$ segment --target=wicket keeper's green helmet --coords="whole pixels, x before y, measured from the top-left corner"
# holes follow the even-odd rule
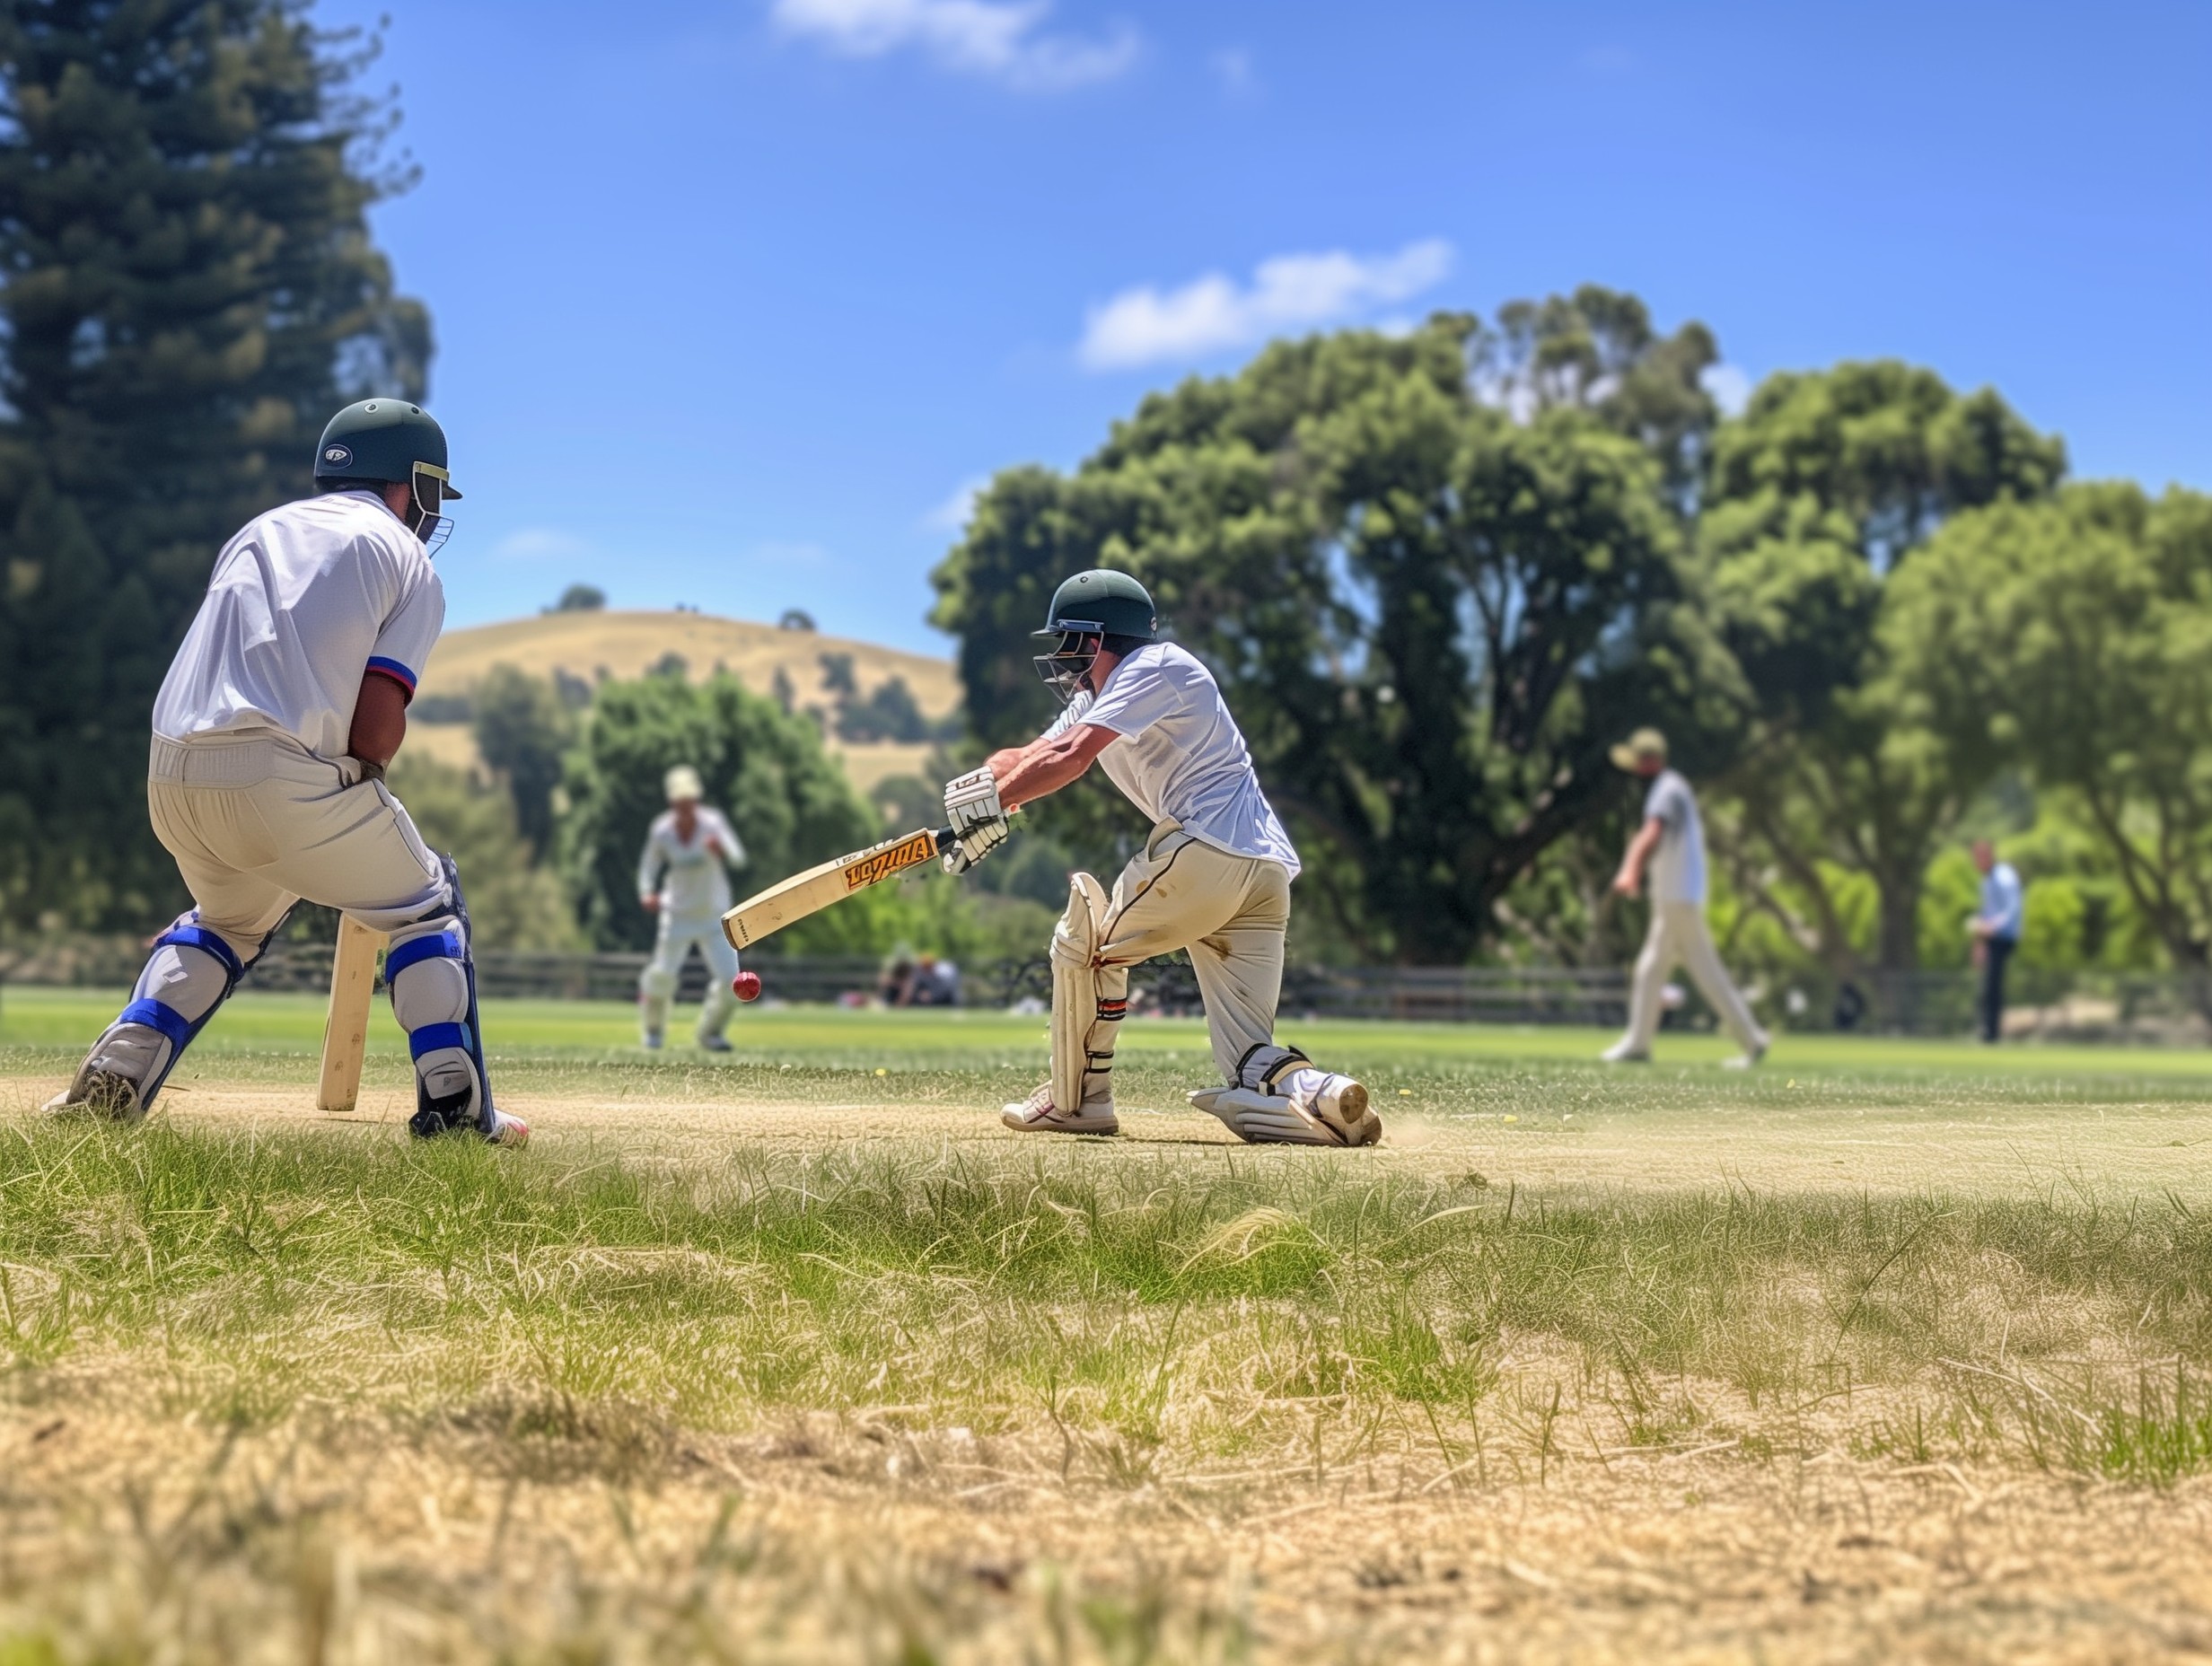
[[[437,488],[432,503],[461,497],[450,482],[447,440],[439,424],[418,405],[398,399],[375,399],[356,402],[341,409],[327,425],[318,448],[314,473],[319,486],[347,480],[401,483],[418,487],[423,496],[433,496],[426,482],[435,481]]]
[[[1060,583],[1052,599],[1046,624],[1034,636],[1107,636],[1132,637],[1147,642],[1158,640],[1158,622],[1153,600],[1143,585],[1128,574],[1096,568],[1073,576]]]

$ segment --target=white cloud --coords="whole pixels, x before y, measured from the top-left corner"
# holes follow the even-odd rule
[[[1725,416],[1734,416],[1741,413],[1748,403],[1752,389],[1751,379],[1740,367],[1724,362],[1708,366],[1700,375],[1701,385]]]
[[[1284,330],[1314,328],[1356,316],[1372,308],[1407,300],[1440,282],[1451,269],[1453,250],[1446,241],[1434,239],[1410,243],[1394,254],[1363,258],[1342,250],[1277,256],[1261,263],[1246,286],[1218,272],[1205,275],[1181,287],[1165,291],[1148,285],[1126,290],[1089,311],[1078,355],[1083,364],[1094,370],[1115,370],[1160,362],[1197,359],[1229,348],[1250,346]]]
[[[578,556],[587,553],[589,548],[584,539],[557,528],[525,527],[508,533],[493,547],[492,553],[497,558],[522,560],[554,559]]]
[[[907,48],[921,52],[946,69],[992,78],[1025,91],[1052,91],[1110,79],[1130,68],[1141,50],[1138,35],[1126,24],[1092,39],[1043,30],[1050,0],[773,0],[773,23],[786,34],[813,39],[842,56],[873,58]]]
[[[923,518],[923,524],[932,530],[953,534],[963,533],[971,517],[977,497],[990,485],[988,477],[978,476],[965,480],[942,503],[928,512]]]

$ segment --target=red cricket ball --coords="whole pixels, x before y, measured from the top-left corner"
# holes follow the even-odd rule
[[[759,997],[762,988],[762,982],[759,974],[747,970],[742,970],[733,978],[732,992],[740,1002],[752,1002]]]

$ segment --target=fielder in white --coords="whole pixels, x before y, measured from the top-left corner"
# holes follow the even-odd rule
[[[1727,1065],[1744,1068],[1758,1064],[1770,1043],[1720,961],[1706,920],[1707,866],[1702,823],[1694,794],[1683,776],[1667,767],[1667,743],[1659,730],[1646,727],[1610,754],[1615,765],[1648,781],[1642,827],[1631,841],[1611,888],[1624,897],[1638,896],[1648,870],[1651,897],[1649,929],[1633,973],[1629,1024],[1625,1035],[1601,1057],[1609,1063],[1648,1062],[1662,1014],[1663,987],[1676,964],[1684,965],[1716,1014],[1743,1051]]]
[[[1053,936],[1049,1079],[1022,1103],[1006,1106],[1001,1120],[1013,1130],[1111,1136],[1119,1130],[1110,1075],[1119,1027],[1126,1014],[1129,967],[1178,949],[1189,951],[1204,1000],[1215,1061],[1226,1085],[1191,1092],[1189,1099],[1249,1143],[1372,1145],[1382,1132],[1365,1087],[1349,1077],[1315,1068],[1303,1053],[1273,1040],[1296,853],[1259,785],[1246,745],[1209,671],[1184,649],[1162,642],[1150,595],[1128,574],[1093,570],[1066,581],[1055,593],[1042,637],[1053,645],[1036,665],[1067,708],[1036,742],[996,753],[984,767],[947,784],[944,801],[958,843],[944,854],[947,870],[963,872],[1006,837],[1008,811],[1071,784],[1095,762],[1154,825],[1143,850],[1125,867],[1110,894],[1088,872],[1071,875],[1069,905]]]
[[[642,906],[660,916],[654,957],[639,976],[642,1045],[653,1050],[663,1047],[668,1013],[687,951],[696,942],[710,971],[709,985],[696,1033],[699,1047],[716,1053],[732,1050],[724,1032],[735,1004],[731,983],[739,970],[738,956],[721,930],[720,918],[733,903],[726,871],[747,863],[743,847],[721,811],[702,805],[703,785],[696,768],[679,765],[668,772],[663,785],[669,809],[651,824],[640,862],[637,882]]]
[[[526,1141],[527,1125],[493,1108],[479,1032],[469,918],[453,862],[430,852],[381,777],[406,733],[406,708],[443,622],[443,590],[429,559],[448,530],[442,505],[452,497],[446,439],[434,418],[407,401],[377,399],[347,407],[325,428],[314,468],[320,495],[269,511],[245,526],[217,556],[205,600],[161,688],[153,715],[148,795],[153,824],[198,905],[159,936],[130,1001],[50,1107],[135,1122],[150,1109],[167,1075],[302,898],[333,908],[390,937],[384,973],[415,1063],[418,1102],[409,1127],[419,1137],[461,1130],[507,1145]]]

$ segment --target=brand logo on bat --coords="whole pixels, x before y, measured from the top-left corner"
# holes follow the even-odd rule
[[[846,866],[842,874],[850,891],[876,882],[908,867],[930,860],[937,855],[935,835],[925,831],[890,846],[868,853]]]

